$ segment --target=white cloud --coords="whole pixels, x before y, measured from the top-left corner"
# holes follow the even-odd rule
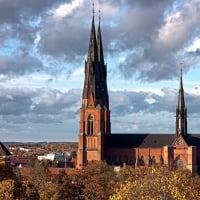
[[[200,96],[200,85],[197,86],[189,90],[188,93],[194,96]]]
[[[148,97],[144,100],[149,104],[153,104],[157,101],[155,99],[151,97]]]
[[[160,29],[156,43],[156,47],[159,49],[164,49],[168,53],[175,50],[180,47],[185,45],[187,38],[191,38],[191,30],[195,29],[200,20],[200,13],[199,0],[195,0],[191,1],[186,1],[185,5],[178,11],[167,16],[165,23]]]
[[[71,79],[82,79],[84,75],[84,67],[81,67],[76,69],[70,74],[69,75],[68,77]]]
[[[200,38],[198,37],[199,38],[194,38],[193,42],[191,42],[193,43],[189,45],[186,49],[186,50],[190,52],[191,51],[196,51],[196,49],[200,49]]]
[[[72,2],[63,4],[59,6],[59,7],[55,9],[54,14],[53,14],[55,18],[62,18],[66,16],[71,14],[77,7],[81,6],[82,3],[83,5],[83,0],[73,0]]]
[[[130,124],[128,128],[128,131],[133,132],[141,130],[140,129],[139,124],[133,124],[135,123],[131,124]]]
[[[0,53],[0,109],[1,113],[0,122],[0,135],[2,139],[2,131],[6,132],[5,138],[11,138],[10,133],[24,136],[20,138],[29,138],[33,139],[35,132],[44,134],[39,138],[47,138],[49,131],[52,138],[62,133],[64,137],[68,138],[67,131],[73,138],[77,137],[78,114],[81,103],[81,97],[84,75],[84,59],[87,52],[90,31],[92,11],[92,2],[87,0],[57,0],[51,1],[47,0],[37,1],[15,0],[19,3],[13,4],[12,0],[1,0],[0,5],[1,16],[0,23],[0,38],[1,42]],[[190,80],[185,80],[190,83],[185,92],[189,118],[195,116],[195,120],[191,123],[196,123],[195,130],[198,130],[198,122],[200,89],[198,75],[199,51],[195,52],[200,46],[199,32],[200,14],[200,0],[192,0],[180,1],[176,9],[172,8],[177,1],[143,0],[128,1],[116,0],[99,0],[95,8],[95,24],[98,25],[98,9],[101,8],[101,25],[105,59],[108,64],[108,82],[110,105],[111,109],[112,132],[118,131],[125,132],[137,131],[141,132],[174,131],[174,117],[178,92],[178,83],[174,81],[162,81],[175,79],[179,74],[179,63],[184,59],[184,73],[191,72]],[[32,130],[26,130],[27,137],[23,131],[26,125],[31,126]],[[197,64],[196,70],[191,70],[193,64]],[[196,81],[191,75],[195,71]],[[192,133],[193,127],[188,126]]]

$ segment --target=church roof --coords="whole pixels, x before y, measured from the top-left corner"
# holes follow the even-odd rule
[[[11,154],[8,149],[4,146],[2,142],[0,142],[0,156],[7,156],[11,155]]]
[[[191,134],[187,136],[187,142],[189,146],[195,146],[200,147],[200,134]]]
[[[139,148],[137,147],[144,148],[157,148],[165,146],[171,146],[177,136],[173,133],[174,134],[111,134],[107,135],[107,143],[108,147],[113,148]],[[189,146],[199,146],[200,148],[200,134],[195,134],[191,135],[188,135],[187,140],[186,140]]]

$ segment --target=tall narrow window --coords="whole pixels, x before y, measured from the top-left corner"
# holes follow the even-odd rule
[[[93,135],[93,122],[94,120],[92,115],[89,115],[88,120],[88,130],[87,131],[88,135]]]
[[[183,169],[183,160],[180,158],[179,158],[176,163],[177,170],[178,169]]]

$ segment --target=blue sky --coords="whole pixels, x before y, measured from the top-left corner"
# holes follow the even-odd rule
[[[185,94],[185,99],[188,111],[188,133],[200,133],[200,83],[199,79],[200,69],[200,0],[115,0],[100,0],[95,2],[95,23],[98,24],[98,10],[101,9],[101,25],[105,59],[108,71],[108,81],[111,115],[111,128],[113,133],[175,133],[175,113],[178,92],[180,69],[180,63],[183,63],[183,75]],[[87,55],[92,13],[92,1],[86,0],[56,0],[52,1],[46,0],[39,1],[23,0],[0,0],[0,141],[77,141],[78,126],[84,75],[84,62]]]

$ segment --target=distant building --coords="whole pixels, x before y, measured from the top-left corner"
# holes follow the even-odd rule
[[[51,153],[49,154],[41,155],[37,157],[39,161],[40,160],[47,160],[56,161],[60,161],[65,162],[67,160],[68,162],[70,155],[70,153]]]
[[[13,167],[29,167],[33,166],[33,165],[37,158],[36,156],[23,155],[15,156],[14,155],[10,157],[10,165]]]
[[[178,98],[178,102],[176,110],[176,128],[175,133],[163,134],[148,134],[150,133],[142,134],[137,133],[129,134],[111,134],[110,112],[109,105],[109,99],[107,85],[107,69],[104,60],[102,41],[101,35],[100,18],[99,21],[97,36],[95,30],[94,15],[92,19],[88,53],[87,59],[85,63],[85,77],[82,98],[82,104],[80,110],[80,115],[78,139],[77,168],[81,168],[89,162],[93,160],[106,160],[109,164],[118,165],[126,164],[136,166],[166,165],[171,169],[186,168],[195,173],[200,173],[200,134],[188,134],[187,127],[187,109],[185,105],[183,84],[182,77],[182,71],[180,77],[180,82]]]
[[[55,154],[54,153],[50,153],[52,154],[41,155],[36,158],[39,160],[49,160],[54,161],[55,159]]]

